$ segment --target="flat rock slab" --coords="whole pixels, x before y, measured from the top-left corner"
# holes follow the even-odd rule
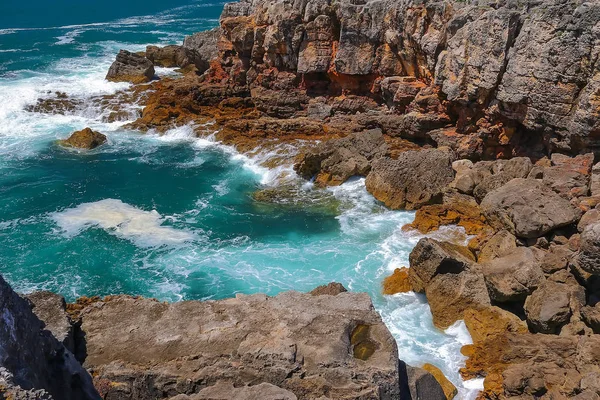
[[[230,383],[237,387],[266,382],[290,392],[300,399],[312,399],[322,397],[351,399],[374,398],[399,398],[398,358],[396,343],[374,308],[368,294],[343,292],[336,295],[315,296],[296,292],[285,292],[273,298],[262,295],[240,295],[236,298],[219,301],[190,301],[170,304],[148,299],[118,296],[94,303],[81,311],[80,316],[87,343],[86,367],[94,372],[96,387],[105,388],[104,398],[135,392],[141,398],[150,398],[155,393],[163,393],[171,397],[181,394],[194,394],[219,382]]]

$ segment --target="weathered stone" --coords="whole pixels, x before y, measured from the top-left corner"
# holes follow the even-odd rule
[[[433,374],[423,369],[406,365],[404,362],[400,362],[400,372],[401,382],[406,382],[405,386],[401,387],[401,399],[417,399],[440,400],[446,400],[446,396],[443,389]]]
[[[467,269],[474,263],[474,256],[467,248],[446,242],[442,242],[427,238],[420,240],[411,252],[409,258],[410,263],[409,274],[409,282],[414,291],[423,293],[435,275],[440,273],[457,272]]]
[[[454,175],[451,164],[454,158],[448,150],[433,150],[410,151],[402,152],[396,160],[381,158],[374,161],[371,170],[366,179],[367,190],[376,198],[392,209],[417,209],[422,206],[442,201],[442,193],[445,188],[453,179]]]
[[[91,377],[82,367],[72,354],[52,334],[32,311],[31,303],[17,295],[0,275],[0,313],[2,320],[0,327],[0,397],[23,399],[63,399],[67,400],[94,399],[100,398],[92,383]],[[40,313],[48,305],[52,308],[52,304],[40,304]]]
[[[596,223],[600,222],[600,209],[591,209],[584,213],[584,214],[581,218],[577,226],[577,228],[579,232],[583,232],[587,226]]]
[[[25,297],[33,303],[33,311],[38,318],[45,324],[45,328],[49,330],[57,340],[59,340],[71,353],[75,353],[74,328],[66,311],[66,303],[63,297],[54,293],[46,291],[38,291],[30,294]]]
[[[506,230],[501,230],[497,232],[483,244],[477,257],[478,262],[483,262],[490,261],[496,258],[502,257],[507,255],[514,251],[517,247],[515,236]]]
[[[84,149],[93,149],[107,142],[106,136],[100,133],[89,128],[84,129],[79,131],[74,132],[70,137],[64,140],[60,140],[58,143],[66,147],[70,147]]]
[[[480,201],[490,192],[501,187],[513,179],[518,178],[526,178],[529,174],[532,167],[531,159],[524,157],[517,157],[509,160],[497,160],[490,164],[492,175],[483,178],[479,184],[474,188],[473,193],[478,200]]]
[[[327,285],[323,285],[316,288],[309,292],[311,295],[315,296],[328,295],[332,295],[334,296],[348,291],[341,283],[332,282]]]
[[[491,299],[498,302],[509,302],[523,300],[543,283],[545,278],[536,255],[530,248],[520,247],[515,249],[507,255],[492,260],[482,264],[482,270]]]
[[[250,386],[236,387],[231,383],[219,382],[216,384],[202,389],[199,393],[190,395],[177,395],[169,400],[229,400],[233,399],[238,400],[297,400],[297,396],[291,392],[268,383],[263,382],[257,385]]]
[[[592,329],[594,333],[599,334],[600,332],[600,303],[596,303],[595,307],[588,306],[582,307],[581,312],[582,318],[585,323]]]
[[[218,48],[217,44],[222,33],[220,28],[215,28],[208,31],[198,32],[185,38],[183,44],[189,64],[193,64],[196,68],[199,74],[204,73],[209,68],[211,60],[217,57],[218,53]],[[184,63],[179,67],[184,67],[188,65]]]
[[[116,59],[111,66],[106,76],[107,80],[115,82],[130,82],[136,84],[148,82],[153,79],[155,72],[154,67],[151,61],[140,55],[124,50],[120,50],[116,57]]]
[[[487,194],[481,204],[481,208],[489,223],[499,229],[506,229],[520,238],[537,238],[555,229],[572,224],[579,220],[580,211],[571,205],[569,201],[561,197],[538,180],[528,179],[514,179],[505,185]]]
[[[578,264],[583,270],[593,274],[600,274],[600,221],[586,226],[581,234],[580,243],[580,250],[578,256]]]
[[[441,370],[437,367],[431,364],[427,363],[422,366],[423,369],[433,375],[443,389],[446,400],[452,400],[458,393],[457,389],[445,376]]]
[[[594,165],[592,169],[591,176],[590,191],[592,196],[600,196],[600,162]]]
[[[573,256],[573,252],[568,245],[558,245],[552,244],[549,249],[549,251],[544,254],[541,260],[541,264],[540,265],[545,274],[551,274],[557,271],[561,270],[566,269],[568,265],[570,260]]]
[[[108,382],[102,395],[106,398],[133,390],[140,397],[153,397],[153,393],[186,394],[196,393],[220,381],[238,387],[265,382],[290,392],[300,399],[313,399],[322,396],[353,399],[378,397],[399,398],[398,355],[395,341],[374,309],[368,295],[356,293],[317,296],[288,291],[273,298],[258,294],[249,296],[241,295],[234,299],[207,302],[191,301],[168,304],[149,299],[116,296],[91,304],[79,312],[81,328],[85,333],[87,349],[86,367],[94,370],[96,385]]]

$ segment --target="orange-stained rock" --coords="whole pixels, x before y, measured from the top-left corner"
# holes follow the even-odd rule
[[[408,279],[408,268],[405,267],[401,268],[396,268],[393,274],[385,278],[382,284],[383,286],[383,295],[391,295],[399,293],[405,293],[413,290]]]
[[[60,140],[59,142],[62,146],[69,147],[84,149],[93,149],[107,142],[106,136],[101,133],[94,131],[88,127],[82,130],[74,132],[70,137],[64,140]]]
[[[416,229],[422,233],[428,233],[436,230],[445,225],[457,225],[463,227],[468,235],[475,235],[492,230],[487,224],[479,206],[473,197],[455,192],[449,192],[444,194],[443,199],[443,204],[439,204],[424,206],[417,211],[413,222],[404,226],[403,229]]]
[[[489,308],[477,310],[471,309],[465,311],[464,316],[465,324],[475,345],[492,337],[504,334],[508,332],[523,333],[528,332],[526,323],[513,314],[498,307],[494,306]]]
[[[458,393],[457,388],[448,380],[440,369],[432,364],[427,363],[422,366],[422,368],[433,375],[443,389],[445,395],[447,400],[452,400]]]

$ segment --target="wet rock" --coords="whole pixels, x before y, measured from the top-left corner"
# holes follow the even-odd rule
[[[345,293],[317,296],[288,291],[273,298],[258,294],[217,301],[191,301],[168,304],[149,299],[115,296],[89,305],[77,313],[86,336],[87,354],[85,366],[94,370],[97,386],[105,381],[103,396],[107,398],[134,390],[138,397],[153,397],[154,393],[187,394],[197,393],[220,382],[240,388],[265,382],[292,393],[301,400],[321,397],[354,399],[375,397],[399,398],[398,355],[395,341],[374,309],[367,294]]]
[[[510,253],[502,257],[496,258],[483,264],[481,269],[483,273],[490,297],[493,301],[500,302],[511,302],[523,300],[543,283],[545,278],[536,255],[530,248],[520,247],[515,249]]]
[[[407,151],[400,154],[397,159],[380,158],[374,161],[366,180],[367,190],[377,199],[381,201],[388,207],[392,209],[405,209],[410,210],[417,209],[424,205],[441,202],[444,189],[454,178],[452,167],[453,156],[449,151],[432,149],[417,151]]]
[[[130,82],[136,84],[148,82],[153,79],[155,72],[154,67],[151,61],[140,55],[124,50],[120,50],[116,57],[116,59],[111,66],[106,76],[106,79],[113,82]]]
[[[441,242],[429,238],[425,238],[420,240],[411,252],[409,258],[410,263],[409,276],[410,286],[417,292],[424,292],[434,276],[440,273],[453,272],[459,272],[468,269],[474,262],[474,256],[467,248],[446,242]]]
[[[100,397],[92,384],[92,378],[82,367],[71,353],[52,334],[32,311],[31,303],[17,295],[7,283],[0,276],[0,314],[3,322],[0,326],[0,345],[2,355],[0,359],[0,392],[8,398],[29,399],[96,399]],[[39,305],[41,314],[47,314],[41,310],[47,306],[52,307],[52,299],[48,303]],[[37,296],[38,300],[43,296]]]
[[[600,223],[596,222],[585,227],[585,228],[581,234],[580,241],[580,250],[577,258],[579,267],[585,271],[592,274],[600,274]]]
[[[466,234],[471,235],[475,235],[490,230],[478,204],[473,197],[450,191],[448,191],[443,194],[442,204],[427,205],[422,207],[417,210],[414,221],[410,224],[406,225],[403,229],[416,229],[422,233],[428,233],[446,225],[457,225],[465,229]]]
[[[107,142],[106,136],[100,133],[89,128],[82,129],[84,130],[74,132],[70,137],[64,140],[60,140],[58,143],[66,147],[70,147],[82,149],[93,149]]]
[[[385,278],[382,284],[383,286],[383,295],[391,295],[399,293],[405,293],[413,290],[409,281],[409,268],[396,268],[393,273],[393,274]]]
[[[446,396],[442,387],[437,380],[434,375],[424,369],[410,366],[400,361],[400,370],[401,382],[406,382],[406,385],[402,389],[400,398],[405,399],[416,399],[445,400]]]
[[[372,161],[384,155],[387,151],[387,146],[380,129],[375,129],[352,134],[344,138],[331,140],[323,143],[303,154],[294,167],[298,174],[307,179],[315,177],[315,181],[321,185],[338,185],[355,175],[365,175],[370,171]]]
[[[37,291],[26,296],[28,300],[32,302],[33,306],[33,311],[38,318],[45,324],[46,329],[52,332],[53,336],[63,344],[71,353],[75,353],[74,332],[74,328],[66,311],[66,303],[63,297],[54,293],[46,291]]]
[[[537,238],[555,229],[572,224],[579,220],[580,211],[571,205],[569,201],[561,197],[538,180],[528,179],[514,179],[505,185],[487,194],[481,203],[483,213],[490,224],[498,229],[506,229],[520,238]]]
[[[312,296],[330,295],[334,296],[348,291],[341,283],[334,282],[328,283],[330,284],[320,286],[316,288],[309,292]]]

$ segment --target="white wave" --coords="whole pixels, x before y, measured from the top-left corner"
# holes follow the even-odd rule
[[[85,230],[93,227],[97,227],[117,236],[131,241],[141,247],[155,247],[165,245],[180,245],[195,239],[195,235],[191,232],[177,229],[167,226],[163,226],[165,219],[156,210],[146,211],[127,204],[117,199],[106,199],[91,203],[85,203],[73,208],[51,214],[51,217],[61,229],[62,234],[68,237],[73,237]]]
[[[84,31],[80,29],[75,29],[75,30],[67,32],[66,34],[59,36],[55,38],[59,40],[54,44],[59,45],[70,44],[74,42],[77,36],[78,36]]]

